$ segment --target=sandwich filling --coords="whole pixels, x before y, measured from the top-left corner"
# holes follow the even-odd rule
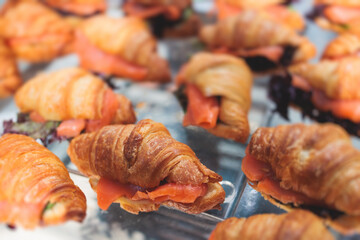
[[[164,37],[165,33],[167,29],[175,28],[181,25],[190,19],[194,14],[194,13],[190,5],[183,9],[178,6],[174,5],[144,5],[135,1],[127,0],[123,6],[123,10],[127,15],[142,18],[147,20],[151,27],[153,33],[156,37],[160,38]]]
[[[133,185],[129,183],[125,184],[102,177],[101,177],[97,183],[96,188],[98,203],[99,207],[104,210],[107,210],[108,208],[113,202],[122,197],[135,201],[141,201],[145,200],[149,202],[149,203],[160,204],[166,201],[172,201],[180,203],[194,203],[198,198],[203,196],[207,193],[208,189],[208,185],[204,183],[205,184],[199,185],[193,185],[189,184],[187,185],[172,183],[164,183],[157,187],[149,189],[145,189],[138,186]]]
[[[293,76],[289,75],[281,76],[273,76],[270,82],[269,95],[276,104],[276,111],[280,113],[284,118],[288,119],[288,107],[291,103],[301,107],[302,113],[320,122],[333,122],[339,124],[351,134],[358,135],[360,134],[360,100],[341,100],[328,98],[324,93],[319,90],[312,88],[310,84],[304,79],[298,76]]]

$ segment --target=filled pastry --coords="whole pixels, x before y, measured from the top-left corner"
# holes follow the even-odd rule
[[[350,133],[356,135],[360,135],[360,95],[358,89],[360,85],[359,77],[360,73],[360,57],[346,57],[334,60],[323,60],[315,64],[311,64],[305,63],[289,67],[289,74],[283,75],[278,75],[273,77],[270,84],[270,95],[276,104],[279,112],[286,118],[289,104],[294,104],[301,107],[303,113],[320,122],[333,122],[342,126]]]
[[[233,217],[229,218],[224,221],[217,224],[210,237],[209,240],[247,240],[291,240],[312,239],[333,240],[335,239],[326,228],[321,220],[309,211],[299,210],[293,210],[295,211],[285,214],[278,215],[274,214],[262,214],[252,216],[248,218],[237,218]]]
[[[323,54],[322,58],[325,59],[339,59],[345,57],[353,56],[360,57],[360,36],[354,34],[348,33],[344,33],[339,36],[330,42],[327,46]]]
[[[83,131],[88,132],[95,131],[108,124],[121,124],[134,123],[136,120],[135,114],[130,101],[125,96],[115,93],[99,78],[89,73],[85,70],[77,68],[69,68],[50,73],[39,74],[39,75],[25,83],[15,94],[15,102],[22,114],[17,123],[11,122],[6,122],[4,126],[5,132],[12,133],[21,133],[42,139],[46,142],[48,136],[69,138],[77,136]]]
[[[44,3],[51,7],[60,11],[61,12],[73,14],[83,16],[87,16],[101,12],[104,12],[106,9],[106,0],[60,0],[62,1],[56,0],[43,0]]]
[[[312,209],[325,208],[317,212],[323,213],[335,211],[335,221],[343,215],[357,217],[357,230],[360,225],[360,195],[358,190],[360,186],[360,152],[354,147],[348,134],[338,125],[329,123],[308,125],[301,124],[281,125],[276,127],[260,128],[254,133],[246,150],[246,155],[242,161],[242,170],[246,176],[250,185],[259,192],[267,199],[273,203],[288,210],[292,207],[308,207]]]
[[[354,0],[315,0],[314,3],[315,4],[314,9],[309,15],[320,27],[334,31],[342,33],[343,32],[349,32],[353,33],[360,34],[360,1]]]
[[[3,40],[0,40],[0,98],[4,98],[9,96],[13,94],[20,85],[21,85],[22,81],[18,71],[15,56]]]
[[[0,223],[6,223],[12,227],[19,226],[28,229],[32,229],[39,226],[45,226],[59,224],[71,220],[82,222],[86,214],[86,201],[85,196],[79,188],[74,185],[64,164],[51,152],[31,138],[23,135],[11,134],[5,134],[0,139]]]
[[[305,22],[301,15],[287,6],[285,5],[285,1],[281,0],[260,0],[255,1],[251,0],[215,0],[216,5],[218,14],[218,19],[223,19],[230,16],[234,16],[238,14],[245,9],[256,9],[261,10],[267,13],[269,17],[273,20],[286,25],[291,28],[297,31],[303,30],[305,26]]]
[[[199,17],[194,12],[192,8],[192,1],[190,0],[126,0],[123,6],[123,10],[127,16],[132,16],[142,18],[148,22],[153,33],[157,38],[168,37],[185,37],[197,35],[199,29],[201,24]]]
[[[211,51],[227,53],[244,58],[253,71],[262,72],[274,70],[280,67],[287,66],[296,63],[305,62],[315,56],[316,50],[314,45],[306,38],[299,35],[292,29],[275,21],[265,13],[260,11],[246,9],[237,15],[226,18],[213,25],[203,27],[200,33],[200,38]]]
[[[72,43],[74,35],[73,28],[69,22],[61,18],[57,13],[42,4],[35,1],[15,1],[5,5],[1,12],[0,19],[0,37],[3,38],[13,51],[17,58],[30,62],[47,62],[57,57],[68,53],[72,51]]]
[[[140,19],[133,17],[128,17],[116,19],[101,15],[89,19],[80,24],[76,36],[75,48],[80,60],[80,66],[94,72],[128,78],[135,81],[143,81],[166,82],[170,80],[170,72],[167,61],[161,58],[156,52],[156,40],[151,34],[145,23]]]
[[[198,53],[191,58],[189,62],[182,69],[177,78],[177,83],[183,91],[185,95],[186,101],[185,105],[186,111],[183,122],[184,126],[192,125],[204,128],[214,135],[242,142],[246,141],[250,133],[248,119],[247,115],[251,105],[251,89],[253,81],[251,71],[243,60],[237,58],[230,55],[205,53]]]
[[[197,214],[212,209],[220,209],[220,204],[224,202],[225,192],[219,183],[222,177],[204,166],[188,146],[173,139],[163,124],[148,120],[142,120],[135,125],[118,125],[106,126],[96,132],[80,135],[72,140],[68,149],[68,154],[71,160],[83,174],[89,177],[90,184],[97,193],[98,204],[101,209],[106,210],[113,202],[120,203],[121,208],[131,213],[135,214],[157,210],[160,205],[172,207],[191,214]]]

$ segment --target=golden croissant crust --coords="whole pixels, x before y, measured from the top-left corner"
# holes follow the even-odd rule
[[[325,59],[336,59],[348,56],[360,56],[360,37],[354,34],[348,33],[344,33],[333,40],[328,44],[323,54],[322,58]]]
[[[23,135],[11,134],[5,134],[0,139],[0,222],[31,229],[40,226],[59,224],[69,220],[74,220],[80,222],[84,219],[86,212],[86,200],[84,195],[80,189],[74,185],[64,164],[51,152],[31,138]]]
[[[0,20],[0,36],[5,39],[18,58],[31,62],[45,62],[53,59],[70,51],[71,45],[73,38],[73,30],[71,26],[55,12],[41,4],[34,1],[18,1],[18,3],[6,5],[5,10],[3,8]]]
[[[67,12],[85,16],[93,14],[99,12],[104,12],[106,9],[106,1],[104,0],[63,0],[61,1],[57,0],[44,0],[45,3],[50,6],[59,10]]]
[[[305,61],[311,58],[315,55],[316,50],[313,44],[307,39],[299,35],[292,29],[271,19],[265,12],[248,9],[246,9],[236,16],[229,17],[222,20],[216,24],[203,27],[200,33],[200,38],[210,49],[225,48],[236,54],[236,52],[246,49],[252,49],[261,47],[278,46],[292,46],[297,48],[292,61],[293,63]]]
[[[121,58],[128,63],[138,65],[146,68],[148,72],[144,79],[139,80],[150,80],[162,82],[170,81],[170,74],[167,62],[156,53],[156,39],[151,34],[145,22],[138,18],[132,17],[118,18],[120,19],[111,18],[103,15],[90,18],[79,26],[79,34],[83,35],[92,45],[104,52]],[[115,74],[111,71],[106,73],[109,74]],[[83,61],[80,54],[81,63]]]
[[[349,215],[360,216],[360,195],[358,190],[360,186],[360,152],[352,146],[351,140],[348,134],[339,126],[332,124],[315,124],[307,126],[303,124],[293,124],[267,128],[260,128],[254,133],[248,146],[249,154],[259,161],[267,163],[271,169],[269,170],[280,183],[281,188],[301,193],[310,198],[313,199],[323,206],[343,212]]]
[[[217,9],[218,13],[218,18],[221,19],[231,16],[235,15],[240,12],[244,9],[258,9],[264,11],[271,19],[287,26],[297,31],[302,31],[305,26],[305,22],[302,16],[298,12],[291,10],[285,5],[280,5],[285,1],[279,0],[263,0],[259,1],[243,0],[216,0]]]
[[[151,120],[142,120],[135,125],[117,125],[107,126],[94,133],[80,135],[72,140],[68,149],[68,153],[71,160],[83,174],[89,176],[93,188],[96,189],[97,179],[103,177],[116,181],[123,184],[131,184],[145,188],[149,188],[158,187],[163,180],[168,183],[187,184],[197,185],[208,184],[208,193],[202,197],[200,197],[192,204],[185,204],[169,201],[162,203],[190,213],[199,213],[214,208],[219,208],[219,206],[224,200],[226,194],[218,182],[222,179],[219,175],[202,165],[196,155],[188,146],[173,139],[168,131],[163,124],[155,122]],[[158,208],[160,204],[148,203],[142,205],[138,202],[124,199],[120,203],[125,210],[135,213],[142,211],[152,211]]]
[[[181,73],[185,83],[191,83],[196,85],[203,95],[208,97],[213,96],[220,97],[220,112],[218,121],[215,127],[207,130],[213,134],[222,137],[233,139],[242,142],[246,141],[250,132],[247,115],[251,104],[251,89],[253,81],[251,71],[243,60],[224,54],[199,53],[194,55]]]
[[[259,240],[263,239],[272,240],[297,240],[314,239],[333,240],[334,238],[324,225],[320,219],[310,212],[302,210],[296,210],[289,213],[280,215],[272,214],[261,214],[252,216],[248,218],[237,218],[233,217],[219,223],[213,231],[209,239],[210,240],[219,240],[223,239],[230,240]]]
[[[19,89],[15,95],[15,101],[20,111],[26,113],[34,111],[40,114],[44,119],[49,120],[62,121],[72,119],[102,119],[103,99],[105,92],[110,89],[102,80],[82,69],[78,68],[69,68],[50,73],[40,74],[30,80]],[[117,95],[119,102],[119,106],[112,123],[131,123],[135,122],[135,114],[130,101],[125,97],[121,95]]]
[[[4,98],[9,96],[13,94],[20,85],[21,85],[22,81],[17,68],[17,64],[15,58],[15,57],[9,48],[2,39],[1,41],[0,39],[0,98]]]
[[[359,76],[360,72],[360,58],[356,57],[349,57],[336,60],[323,60],[318,63],[314,64],[304,63],[292,66],[289,69],[291,73],[302,77],[313,87],[320,90],[326,94],[326,96],[332,99],[351,100],[360,99],[360,94],[358,90],[357,90],[360,85],[360,80]]]

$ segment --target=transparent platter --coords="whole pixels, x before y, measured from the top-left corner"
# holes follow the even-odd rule
[[[189,215],[173,209],[162,207],[156,212],[133,215],[121,209],[118,204],[112,204],[108,211],[98,209],[95,192],[91,189],[87,179],[77,172],[76,168],[70,161],[66,153],[68,142],[54,143],[48,146],[66,165],[74,182],[82,189],[87,198],[87,216],[82,224],[70,222],[63,225],[37,229],[33,231],[27,231],[20,228],[10,229],[4,224],[0,225],[0,240],[34,239],[38,240],[59,239],[94,239],[98,240],[107,239],[137,240],[150,239],[207,239],[215,225],[222,220],[233,216],[240,217],[246,217],[261,213],[279,213],[283,211],[264,200],[261,195],[247,185],[245,177],[241,170],[241,161],[245,154],[246,144],[242,144],[216,137],[204,130],[196,127],[182,127],[183,111],[172,91],[174,88],[173,84],[160,85],[152,83],[137,84],[121,79],[111,80],[117,87],[115,91],[125,95],[132,101],[136,111],[138,120],[149,118],[162,123],[168,128],[174,138],[189,145],[195,152],[202,162],[209,168],[220,174],[223,178],[222,184],[226,192],[226,199],[220,211],[214,210],[198,215]],[[249,115],[251,133],[261,126],[273,126],[290,123],[279,115],[273,112],[274,107],[267,96],[267,89],[268,77],[256,77],[252,91],[252,105]],[[193,39],[165,40],[159,42],[159,50],[162,55],[169,60],[172,72],[176,74],[182,64],[186,62],[193,53],[200,50],[198,41]],[[23,78],[27,80],[41,71],[49,72],[67,67],[78,66],[78,59],[74,54],[57,59],[48,64],[31,65],[21,62],[20,67]],[[335,34],[322,30],[309,21],[305,33],[317,46],[319,56],[327,43]],[[0,121],[7,120],[15,117],[18,110],[12,98],[0,101]],[[194,6],[205,18],[214,5],[211,0],[194,0]],[[112,16],[121,16],[120,1],[111,0],[109,4],[108,14]],[[311,9],[311,1],[304,0],[296,2],[293,7],[300,12],[305,13]],[[290,110],[290,122],[312,122],[308,119],[303,119],[298,110]],[[359,235],[345,238],[335,233],[338,239],[360,239]],[[359,141],[354,138],[354,143],[360,147]]]

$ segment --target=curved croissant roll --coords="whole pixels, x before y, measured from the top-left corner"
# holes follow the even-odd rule
[[[90,183],[98,195],[98,203],[101,208],[106,209],[113,202],[119,202],[122,208],[129,212],[136,214],[140,211],[153,211],[158,209],[160,204],[174,207],[188,213],[195,214],[215,208],[219,208],[225,197],[225,193],[221,186],[218,182],[222,179],[219,175],[208,169],[203,165],[188,146],[173,139],[163,124],[149,120],[142,120],[135,125],[116,125],[104,127],[97,132],[81,135],[72,140],[68,149],[68,153],[72,161],[82,173],[90,177]],[[191,201],[185,201],[179,194],[184,194],[188,198],[195,193],[186,191],[179,193],[173,193],[172,199],[166,194],[159,197],[154,197],[156,192],[160,189],[168,188],[174,186],[180,188],[203,188],[200,195],[196,195]],[[127,188],[137,189],[129,193],[123,190],[117,193],[113,188]],[[111,182],[113,187],[102,185],[105,181]],[[115,194],[110,196],[110,192]]]
[[[15,58],[13,54],[3,40],[0,40],[0,98],[4,98],[9,96],[13,94],[20,85],[21,85],[22,81],[19,75]]]
[[[316,50],[313,44],[307,39],[299,35],[293,30],[271,19],[263,12],[252,10],[245,10],[235,16],[229,17],[220,21],[216,25],[205,26],[200,33],[200,38],[211,50],[221,49],[246,59],[250,57],[263,56],[272,61],[275,67],[280,64],[285,65],[306,61],[315,55]],[[287,52],[283,50],[287,47],[293,49],[289,57]]]
[[[315,6],[314,10],[312,14],[315,22],[321,27],[325,29],[329,29],[333,31],[341,33],[348,32],[356,34],[360,34],[360,2],[356,0],[315,0]]]
[[[287,240],[316,239],[333,240],[334,238],[324,225],[320,219],[310,212],[301,210],[296,210],[286,214],[277,215],[275,214],[262,214],[252,216],[246,219],[244,218],[237,218],[233,217],[219,223],[213,231],[209,239],[210,240],[218,240],[222,239],[231,240],[236,240],[240,239],[245,240],[259,240],[263,239],[272,240]]]
[[[352,146],[351,140],[347,133],[339,126],[332,124],[316,124],[307,126],[302,124],[293,124],[267,128],[259,128],[253,135],[247,150],[247,154],[242,163],[242,169],[254,188],[266,196],[276,199],[283,204],[291,203],[295,205],[309,205],[322,206],[340,211],[348,215],[360,216],[360,195],[358,190],[360,186],[360,152]]]
[[[34,1],[20,1],[13,4],[7,5],[0,18],[0,36],[4,38],[18,58],[31,62],[46,62],[71,51],[71,45],[73,38],[73,29],[69,24],[56,13],[39,3]]]
[[[338,60],[323,60],[315,64],[309,64],[305,63],[297,65],[291,66],[289,70],[293,74],[303,78],[311,87],[319,90],[324,93],[329,99],[348,100],[355,100],[360,99],[360,94],[357,90],[360,85],[360,81],[359,77],[360,71],[360,58],[356,57],[349,57]]]
[[[106,9],[106,1],[104,0],[65,0],[60,1],[56,0],[44,0],[45,3],[53,8],[69,13],[71,13],[82,16],[87,16],[100,12],[104,12]]]
[[[62,162],[52,153],[34,140],[27,136],[12,134],[5,134],[0,139],[0,222],[31,229],[40,226],[59,224],[69,220],[81,222],[84,218],[86,213],[86,200],[84,195],[80,189],[71,180],[66,168]]]
[[[286,6],[282,4],[286,1],[278,0],[263,0],[259,1],[243,0],[216,0],[217,11],[218,13],[218,17],[220,20],[230,16],[234,16],[240,13],[245,9],[258,9],[264,11],[271,19],[287,26],[297,31],[302,31],[305,26],[305,22],[303,18],[300,14],[295,11],[291,10]]]
[[[51,73],[39,75],[22,86],[15,95],[15,101],[21,112],[26,113],[36,112],[42,119],[47,120],[60,121],[76,119],[81,119],[87,122],[86,130],[91,131],[97,129],[103,125],[125,123],[132,123],[136,120],[134,111],[129,100],[125,96],[116,94],[100,79],[80,68],[68,68]],[[97,127],[90,127],[93,123]],[[99,119],[101,123],[95,124]]]
[[[142,81],[151,81],[166,82],[170,80],[170,74],[167,62],[156,53],[156,41],[149,31],[145,23],[141,19],[129,17],[119,19],[115,19],[105,16],[97,16],[89,19],[80,25],[77,33],[76,46],[76,50],[79,56],[81,66],[89,70],[111,75],[116,75],[122,77],[128,77],[133,80]]]
[[[206,129],[211,133],[218,136],[231,139],[242,142],[246,141],[250,132],[247,116],[251,103],[251,89],[253,80],[251,72],[243,60],[224,54],[199,53],[192,57],[189,63],[184,67],[179,75],[178,79],[180,83],[187,85],[191,84],[198,88],[203,96],[208,97],[217,97],[216,101],[219,106],[219,114],[214,121],[215,125]],[[196,116],[189,117],[193,114],[194,109],[191,109],[191,104],[188,104],[188,109],[185,115],[184,122],[185,125],[198,125],[197,121],[188,122],[186,119],[193,118]],[[188,95],[189,101],[192,96]],[[193,106],[198,108],[201,106]]]
[[[338,59],[343,57],[352,56],[360,56],[360,37],[354,34],[348,33],[344,33],[333,40],[329,43],[324,52],[322,58],[325,59]]]

